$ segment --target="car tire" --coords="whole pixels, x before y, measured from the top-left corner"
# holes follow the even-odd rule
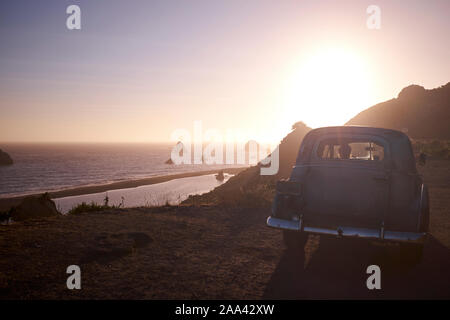
[[[302,232],[286,230],[283,230],[283,240],[286,247],[289,251],[303,251],[306,243],[308,239],[308,235]]]
[[[412,264],[416,264],[420,263],[423,257],[423,244],[403,244],[401,248],[402,258],[402,259],[408,263]]]

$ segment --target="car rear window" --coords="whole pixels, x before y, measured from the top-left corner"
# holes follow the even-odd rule
[[[376,141],[364,140],[338,139],[327,139],[320,142],[316,150],[317,157],[320,159],[329,160],[350,160],[373,161],[382,161],[384,158],[384,149],[383,145]]]

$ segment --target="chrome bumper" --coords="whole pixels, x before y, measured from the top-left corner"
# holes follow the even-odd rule
[[[339,227],[335,229],[312,227],[303,225],[302,220],[288,220],[275,218],[270,216],[267,220],[267,224],[269,227],[287,230],[300,231],[315,234],[331,235],[338,237],[351,237],[368,239],[401,242],[413,242],[422,243],[425,239],[427,233],[406,232],[386,231],[382,228],[378,229],[356,228],[352,227]]]

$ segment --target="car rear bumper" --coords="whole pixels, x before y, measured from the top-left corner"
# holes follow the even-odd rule
[[[267,220],[267,225],[273,228],[305,232],[313,234],[336,236],[337,237],[350,237],[377,240],[400,242],[423,243],[427,233],[413,232],[409,232],[387,231],[382,228],[378,229],[359,228],[351,227],[337,227],[336,229],[328,228],[322,228],[303,225],[301,220],[288,220],[276,218],[270,216]]]

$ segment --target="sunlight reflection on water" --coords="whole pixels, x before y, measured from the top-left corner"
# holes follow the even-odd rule
[[[102,205],[107,194],[109,201],[109,205],[113,205],[117,206],[123,203],[123,207],[155,206],[159,205],[163,205],[169,202],[169,204],[178,204],[187,199],[189,195],[202,194],[210,191],[227,181],[233,175],[225,174],[225,181],[218,181],[213,174],[194,177],[190,177],[171,180],[166,182],[132,188],[112,190],[105,192],[76,196],[72,196],[53,199],[59,211],[63,213],[67,213],[71,209],[82,202],[89,203],[93,202]]]

